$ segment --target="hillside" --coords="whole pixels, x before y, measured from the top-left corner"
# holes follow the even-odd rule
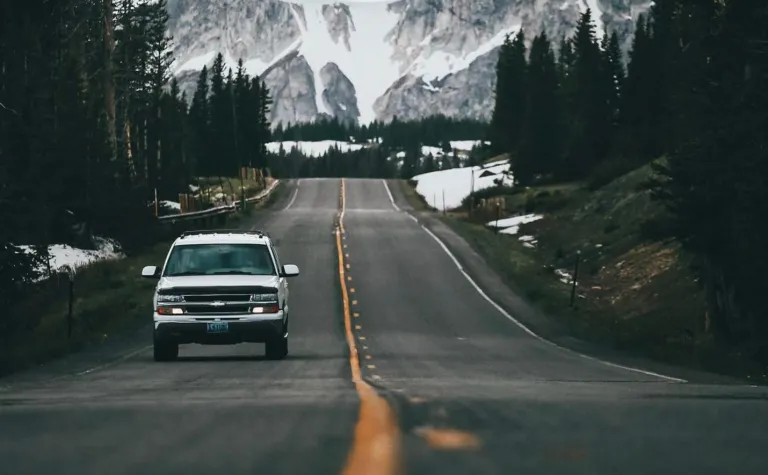
[[[503,201],[501,217],[522,216],[518,229],[514,229],[512,220],[500,220],[500,232],[495,232],[495,204],[474,209],[471,219],[465,207],[448,212],[441,218],[467,240],[508,283],[579,339],[595,342],[607,347],[699,369],[756,379],[766,379],[758,365],[741,357],[737,349],[717,347],[712,340],[703,293],[699,288],[690,269],[690,259],[675,242],[661,243],[644,237],[643,226],[648,219],[664,211],[639,187],[652,173],[648,165],[629,173],[592,192],[581,182],[519,189],[485,189],[480,194],[490,201],[494,195]],[[402,185],[413,205],[426,209],[431,198],[419,196],[411,185]],[[570,307],[572,277],[578,254],[580,257],[574,308]]]

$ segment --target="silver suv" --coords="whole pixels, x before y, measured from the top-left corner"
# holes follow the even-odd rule
[[[171,245],[162,270],[155,266],[143,267],[142,277],[159,279],[154,296],[154,361],[169,361],[178,358],[179,345],[192,343],[214,345],[248,342],[265,343],[265,351],[267,359],[284,359],[288,353],[289,293],[287,278],[300,275],[298,267],[290,264],[282,265],[270,237],[262,231],[222,230],[186,231]]]

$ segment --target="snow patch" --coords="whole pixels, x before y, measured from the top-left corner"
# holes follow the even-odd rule
[[[94,250],[89,250],[77,248],[64,244],[56,244],[48,246],[48,250],[50,257],[50,266],[52,271],[76,270],[98,261],[114,259],[120,259],[125,257],[121,250],[120,244],[111,239],[99,237],[93,237],[97,248]],[[35,252],[31,246],[25,245],[17,246],[25,252],[31,254]],[[47,266],[44,265],[38,270],[42,272],[47,271]]]
[[[581,13],[585,13],[588,7],[591,11],[591,14],[594,25],[596,26],[595,31],[596,37],[601,42],[605,34],[604,24],[601,18],[603,13],[598,0],[582,0],[579,5]]]
[[[484,144],[487,145],[491,143],[489,141],[471,140],[462,140],[460,141],[450,141],[450,145],[453,149],[461,151],[471,151],[473,148],[478,147]]]
[[[501,178],[503,186],[513,186],[512,176],[504,173],[509,171],[509,162],[505,160],[489,164],[484,167],[478,166],[437,171],[414,176],[412,179],[417,182],[416,191],[436,208],[454,209],[459,207],[464,199],[469,196],[472,190],[474,174],[474,187],[475,191],[495,186],[494,181]],[[488,169],[494,175],[483,177],[478,176]]]
[[[520,225],[536,221],[543,218],[541,215],[529,214],[528,215],[524,215],[512,217],[486,223],[486,226],[498,228],[502,234],[515,235],[519,232]]]
[[[457,56],[451,53],[440,51],[435,52],[425,57],[423,56],[416,59],[405,72],[421,78],[427,84],[437,80],[441,80],[447,76],[468,68],[475,60],[503,44],[505,38],[508,34],[513,35],[519,31],[521,25],[517,25],[503,29],[488,41],[480,46],[475,50],[462,56]],[[428,35],[425,41],[432,37]]]
[[[497,221],[491,221],[486,224],[486,226],[503,228],[507,228],[513,226],[517,226],[528,223],[536,221],[543,218],[543,216],[534,214],[529,214],[525,215],[522,215],[501,219]]]
[[[181,207],[180,203],[172,201],[166,200],[162,200],[159,204],[160,206],[168,208],[175,210],[179,210],[182,208]]]

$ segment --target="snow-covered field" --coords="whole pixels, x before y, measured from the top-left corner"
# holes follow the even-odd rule
[[[324,154],[334,147],[336,147],[343,152],[356,151],[381,141],[381,139],[370,140],[368,144],[356,143],[352,141],[338,141],[334,140],[312,141],[282,141],[270,142],[266,144],[267,150],[271,153],[278,154],[281,146],[287,155],[295,146],[303,154],[309,156],[318,157]],[[464,152],[469,152],[475,147],[480,145],[484,142],[477,140],[461,140],[457,141],[450,141],[451,148],[457,151]],[[422,156],[432,155],[436,157],[444,155],[442,149],[434,146],[422,146],[421,152]],[[405,156],[405,152],[401,152],[397,154],[400,159]]]
[[[75,270],[97,261],[112,259],[120,259],[125,256],[120,250],[119,244],[115,241],[110,239],[95,237],[94,239],[97,249],[93,250],[88,250],[76,248],[65,244],[58,244],[50,245],[48,249],[50,256],[50,267],[52,271],[62,271],[68,269]],[[29,253],[35,252],[30,246],[23,245],[18,247]],[[44,266],[38,270],[45,271],[47,266]]]
[[[495,186],[494,180],[501,179],[504,186],[513,186],[513,180],[509,170],[509,164],[507,160],[503,160],[479,166],[444,170],[418,175],[412,178],[417,182],[416,191],[432,206],[439,209],[454,209],[459,207],[464,199],[471,194],[473,184],[473,173],[474,175],[474,191]]]

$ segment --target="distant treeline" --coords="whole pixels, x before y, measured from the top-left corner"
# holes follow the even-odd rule
[[[462,166],[480,164],[492,154],[486,147],[478,147],[468,152],[451,149],[447,144],[432,153],[424,153],[422,146],[418,144],[407,147],[391,147],[387,141],[379,144],[371,143],[358,150],[343,150],[339,147],[332,147],[320,156],[307,156],[301,153],[297,147],[283,147],[270,159],[273,175],[282,178],[319,177],[399,178],[407,179],[419,174]]]
[[[351,137],[356,142],[361,143],[380,138],[390,146],[404,148],[416,145],[442,146],[445,142],[459,140],[485,140],[488,134],[488,123],[467,119],[450,118],[443,115],[434,115],[420,120],[402,121],[395,117],[389,124],[375,121],[370,124],[361,126],[342,122],[335,118],[324,117],[312,123],[298,124],[290,124],[284,128],[281,123],[273,131],[273,141],[315,141],[326,140],[349,141]]]

